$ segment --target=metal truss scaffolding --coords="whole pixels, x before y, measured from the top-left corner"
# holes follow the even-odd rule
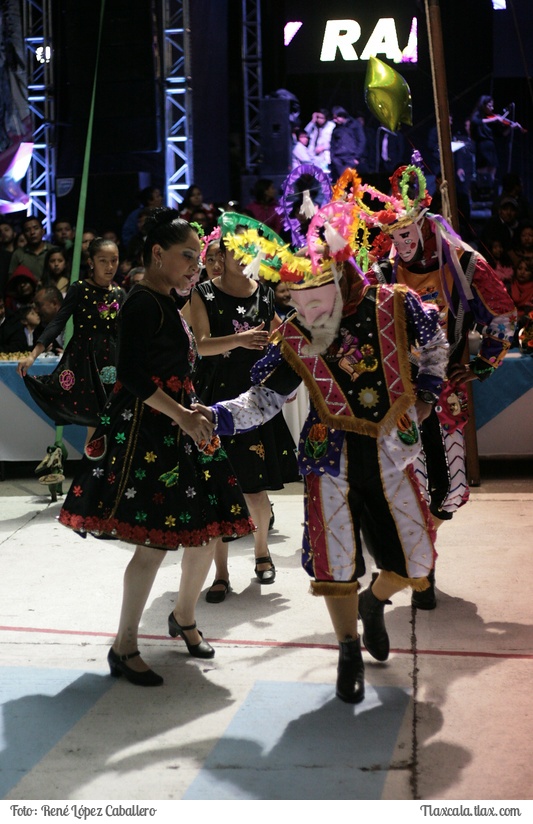
[[[161,0],[164,41],[163,56],[164,91],[165,97],[166,199],[167,205],[176,208],[183,202],[183,193],[191,183],[191,174],[193,167],[192,98],[190,63],[190,43],[189,0]]]
[[[260,134],[260,103],[262,96],[262,58],[261,35],[261,5],[260,0],[242,0],[242,57],[244,96],[244,129],[245,151],[245,170],[248,175],[255,171],[261,155]]]
[[[53,54],[52,43],[52,0],[23,0],[22,4],[26,67],[28,88],[28,101],[31,114],[34,147],[26,178],[26,191],[29,197],[28,213],[41,218],[47,234],[51,234],[51,226],[55,216],[55,182],[56,154],[54,140],[55,109],[53,92],[52,61]]]

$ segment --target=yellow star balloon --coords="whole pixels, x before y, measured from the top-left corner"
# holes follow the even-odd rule
[[[365,100],[369,109],[385,127],[392,131],[397,131],[401,122],[412,126],[412,110],[410,89],[404,78],[396,71],[378,58],[370,56],[365,81]]]

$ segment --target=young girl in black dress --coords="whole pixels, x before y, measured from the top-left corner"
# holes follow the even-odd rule
[[[25,380],[25,384],[36,403],[57,424],[76,424],[88,427],[88,440],[99,421],[99,416],[116,381],[116,342],[117,318],[125,294],[113,281],[119,263],[118,248],[114,242],[98,237],[90,243],[88,260],[90,268],[90,277],[77,281],[70,286],[61,308],[53,320],[47,325],[30,354],[19,362],[17,371]],[[26,374],[36,360],[64,329],[70,317],[73,317],[73,334],[58,365],[52,374],[38,378]]]
[[[224,263],[221,273],[195,287],[191,297],[191,321],[200,356],[194,376],[195,388],[199,398],[207,405],[233,397],[251,387],[250,369],[264,353],[269,335],[281,322],[275,311],[273,290],[243,273],[244,267],[224,245],[223,236],[220,241],[220,250]],[[284,484],[298,480],[299,476],[295,455],[295,446],[281,411],[275,418],[252,432],[225,438],[223,442],[245,496],[247,504],[257,529],[254,535],[255,575],[261,584],[274,584],[276,572],[268,547],[268,531],[272,512],[267,490],[283,489]],[[219,540],[215,554],[215,579],[206,596],[208,603],[221,603],[229,590],[228,544]],[[227,213],[221,219],[223,235],[226,226],[242,223],[262,227],[260,223],[246,216]]]
[[[190,333],[179,311],[177,292],[184,294],[197,276],[200,245],[197,233],[171,209],[158,209],[146,222],[147,235],[144,246],[145,278],[130,291],[121,313],[117,384],[92,440],[87,444],[80,472],[74,480],[58,520],[78,532],[114,537],[137,546],[125,573],[123,600],[118,632],[108,657],[111,674],[143,686],[156,686],[164,680],[144,663],[138,649],[138,626],[158,570],[167,550],[183,549],[182,571],[177,604],[168,619],[169,635],[182,637],[191,656],[211,659],[216,652],[197,629],[194,610],[213,558],[215,541],[219,536],[233,538],[250,533],[254,526],[224,450],[210,440],[213,427],[199,412],[190,409],[196,399],[190,375],[195,357]]]

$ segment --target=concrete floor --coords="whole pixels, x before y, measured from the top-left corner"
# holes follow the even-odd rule
[[[274,586],[261,586],[254,580],[251,538],[231,544],[231,593],[221,606],[199,602],[197,622],[216,649],[215,660],[203,662],[188,657],[183,641],[168,638],[165,625],[179,586],[179,554],[167,554],[142,621],[142,654],[165,679],[163,687],[149,691],[109,677],[105,658],[117,624],[123,572],[133,548],[122,543],[79,538],[56,522],[60,501],[54,504],[24,466],[7,465],[0,491],[0,693],[3,711],[0,729],[0,799],[11,800],[132,800],[225,799],[452,800],[465,802],[533,800],[533,609],[531,605],[533,494],[531,462],[514,468],[502,463],[485,467],[482,485],[472,490],[471,501],[439,532],[437,578],[439,603],[435,612],[412,612],[408,592],[398,594],[386,613],[393,652],[387,664],[376,664],[365,651],[367,698],[355,708],[335,699],[336,646],[322,600],[309,595],[307,578],[299,565],[302,513],[302,484],[272,494],[276,518],[270,546],[279,572]]]

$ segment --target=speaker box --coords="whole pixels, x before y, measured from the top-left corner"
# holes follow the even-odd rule
[[[134,153],[157,152],[160,148],[158,68],[154,48],[156,29],[150,2],[133,3],[129,0],[107,0],[105,7],[97,79],[93,130],[91,172],[116,172],[118,156],[131,158],[125,162],[120,159],[118,171],[133,171],[138,163],[130,156]],[[54,49],[55,73],[57,92],[58,176],[73,176],[81,173],[94,79],[99,23],[99,5],[92,0],[63,0],[55,5],[54,40],[58,46]]]
[[[261,176],[287,175],[291,169],[292,141],[290,118],[290,101],[285,99],[265,98],[260,101],[260,136],[261,158],[259,164]]]

